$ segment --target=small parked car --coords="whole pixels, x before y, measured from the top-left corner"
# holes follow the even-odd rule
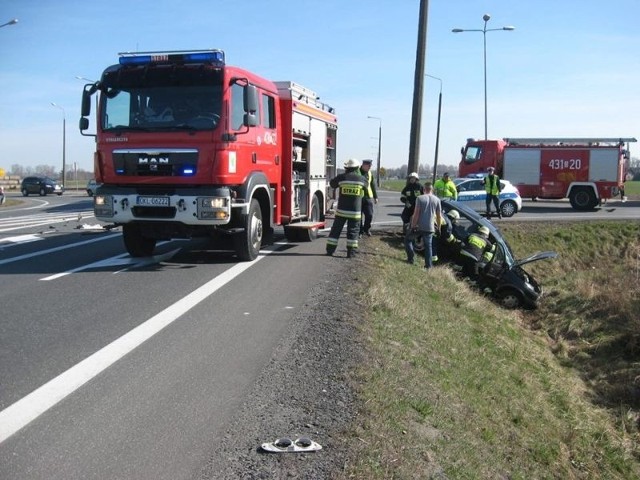
[[[91,179],[87,184],[86,189],[86,191],[89,197],[91,197],[95,195],[98,187],[101,185],[97,183],[95,179]]]
[[[63,186],[48,177],[40,176],[28,176],[23,179],[21,185],[21,194],[26,197],[30,194],[39,194],[40,196],[44,196],[48,194],[53,194],[62,195],[64,190]]]
[[[543,294],[543,288],[533,277],[522,268],[525,264],[539,260],[555,258],[558,253],[551,251],[539,252],[520,260],[516,259],[509,245],[495,225],[462,202],[442,199],[441,201],[444,213],[454,209],[460,214],[459,224],[467,235],[476,231],[481,226],[486,226],[490,232],[489,240],[496,246],[495,251],[492,259],[479,270],[480,284],[491,290],[491,294],[504,308],[535,308]]]
[[[475,176],[471,177],[457,178],[453,180],[456,185],[458,192],[458,201],[466,204],[476,211],[481,212],[486,212],[486,191],[484,186],[482,177]],[[500,180],[501,186],[501,191],[498,197],[501,214],[504,217],[511,217],[522,209],[522,199],[517,188],[506,180]]]

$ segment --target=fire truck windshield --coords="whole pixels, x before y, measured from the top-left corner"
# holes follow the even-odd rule
[[[101,120],[101,126],[104,131],[138,130],[151,131],[184,129],[191,130],[214,130],[219,123],[222,104],[222,70],[190,66],[165,66],[122,68],[109,69],[103,76],[102,87],[106,99]]]
[[[479,160],[481,156],[481,147],[479,146],[467,146],[464,158],[465,163],[471,164]]]

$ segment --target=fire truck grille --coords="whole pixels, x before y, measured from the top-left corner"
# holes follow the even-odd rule
[[[168,149],[161,151],[135,150],[114,150],[113,155],[114,170],[118,175],[137,176],[171,177],[180,176],[190,176],[195,175],[197,167],[198,157],[198,151],[190,149]]]
[[[140,206],[136,206],[132,208],[133,216],[137,218],[157,218],[168,219],[175,218],[176,214],[176,207],[158,207]]]

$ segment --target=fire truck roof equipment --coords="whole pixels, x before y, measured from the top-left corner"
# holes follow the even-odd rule
[[[120,65],[134,65],[157,64],[189,64],[206,63],[221,67],[225,65],[225,55],[222,50],[214,49],[209,50],[175,51],[139,52],[123,52],[119,53],[119,61]]]

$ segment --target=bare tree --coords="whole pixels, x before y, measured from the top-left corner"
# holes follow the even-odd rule
[[[16,164],[12,164],[14,165],[11,165],[10,173],[8,174],[21,177],[25,176],[24,175],[24,168],[22,165]]]
[[[39,165],[35,167],[35,173],[39,175],[50,177],[54,177],[57,176],[58,172],[56,168],[56,167],[49,165]]]

